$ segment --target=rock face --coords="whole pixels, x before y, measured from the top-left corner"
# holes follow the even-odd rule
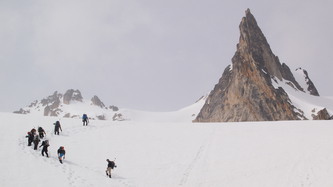
[[[312,118],[313,116],[313,120],[330,120],[331,118],[331,117],[328,112],[326,108],[323,109],[317,112],[317,115],[313,115]]]
[[[70,89],[69,91],[68,89],[64,95],[63,99],[63,103],[68,105],[69,103],[70,105],[71,101],[73,101],[82,102],[83,98],[80,91],[78,90]]]
[[[239,26],[240,32],[240,36],[236,51],[232,59],[232,66],[228,66],[224,71],[218,83],[210,93],[203,107],[194,122],[228,122],[251,121],[264,121],[287,120],[292,120],[303,119],[302,114],[296,112],[294,106],[292,106],[288,96],[282,88],[274,88],[271,81],[275,79],[282,80],[287,80],[292,87],[300,91],[305,91],[295,79],[289,68],[286,64],[281,64],[277,56],[273,54],[267,41],[261,30],[258,26],[254,17],[248,9]]]
[[[295,72],[300,71],[302,72],[305,84],[306,84],[307,90],[310,94],[315,96],[319,96],[319,93],[314,84],[309,77],[308,72],[305,70],[301,68],[297,68],[296,70],[297,71]]]
[[[102,108],[105,108],[105,106],[103,102],[96,96],[95,96],[91,99],[92,105],[98,106]]]
[[[120,109],[116,106],[112,105],[113,106],[109,106],[109,110],[110,109],[114,111],[118,111]]]
[[[44,112],[44,116],[57,116],[58,114],[58,112],[62,111],[59,108],[61,102],[60,99],[64,96],[61,94],[56,93],[58,92],[54,92],[54,94],[50,96],[49,95],[46,99],[42,99],[41,102],[41,103],[44,108],[45,105]]]

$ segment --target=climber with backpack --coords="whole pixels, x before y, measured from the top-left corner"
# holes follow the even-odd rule
[[[42,127],[38,127],[38,132],[41,139],[45,137],[43,136],[46,135],[45,131]]]
[[[59,121],[56,121],[56,123],[54,123],[55,127],[54,131],[55,133],[55,135],[59,135],[59,128],[62,132],[62,129]]]
[[[63,164],[63,159],[65,159],[65,153],[64,146],[60,146],[60,147],[57,152],[58,154],[58,158],[60,163]]]
[[[43,146],[41,154],[43,155],[41,156],[44,156],[44,152],[48,158],[49,157],[48,152],[49,141],[48,140],[44,140],[41,145],[40,147],[42,147]]]
[[[36,129],[34,127],[33,130],[32,128],[30,132],[33,134],[31,135],[34,135],[36,134]]]
[[[114,161],[110,161],[109,159],[105,160],[109,163],[108,164],[106,171],[106,175],[110,178],[111,178],[111,170],[115,168],[116,167],[118,166],[116,166]]]
[[[36,132],[33,138],[34,148],[34,150],[37,150],[38,146],[38,145],[40,141],[39,135],[37,135]]]
[[[82,118],[83,126],[87,126],[89,121],[87,114],[83,114]]]
[[[31,131],[27,132],[28,135],[25,137],[28,138],[28,146],[32,146],[31,145],[33,141],[34,137],[33,132],[32,134]]]

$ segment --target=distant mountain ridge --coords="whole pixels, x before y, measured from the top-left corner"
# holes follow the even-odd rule
[[[88,114],[88,117],[93,120],[101,120],[124,121],[151,122],[191,122],[199,112],[203,105],[207,97],[201,97],[198,101],[191,105],[176,111],[166,112],[156,112],[142,111],[130,109],[119,108],[113,105],[107,106],[95,95],[89,100],[84,99],[84,98],[79,90],[69,89],[63,94],[56,91],[51,95],[46,97],[43,99],[34,101],[28,106],[13,112],[17,114],[22,114],[44,116],[52,116],[62,118],[81,118],[84,113]]]
[[[203,107],[194,122],[228,122],[251,121],[265,121],[288,120],[310,119],[309,115],[305,115],[307,108],[302,108],[295,105],[288,94],[295,91],[309,94],[313,96],[319,96],[319,93],[308,75],[307,71],[300,68],[296,69],[298,81],[288,66],[284,63],[281,64],[278,57],[274,55],[265,37],[249,9],[247,9],[245,17],[243,17],[239,27],[240,33],[239,43],[237,45],[237,49],[232,59],[232,64],[225,69],[218,83],[210,93]],[[331,119],[330,115],[324,107],[320,109],[313,110],[311,118],[315,119]],[[292,91],[287,93],[287,92],[291,87]]]
[[[50,116],[70,118],[79,118],[84,114],[82,113],[87,113],[90,119],[96,119],[103,120],[107,119],[107,116],[114,115],[120,109],[116,106],[110,106],[106,107],[105,105],[96,95],[91,98],[91,100],[85,100],[82,96],[81,92],[79,90],[69,89],[63,94],[56,91],[51,95],[41,100],[36,100],[26,107],[22,108],[18,111],[14,111],[14,113],[21,114],[40,114],[46,116]]]

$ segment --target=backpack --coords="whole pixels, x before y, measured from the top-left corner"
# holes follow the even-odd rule
[[[42,127],[39,127],[38,130],[38,132],[43,132],[44,131]]]
[[[115,162],[114,161],[110,161],[109,164],[109,168],[110,166],[113,170],[115,166]]]
[[[46,146],[49,146],[49,142],[50,141],[46,140],[42,143]]]
[[[55,127],[59,128],[60,127],[60,123],[61,122],[57,121],[56,120]]]
[[[34,135],[34,136],[33,140],[36,141],[40,142],[38,141],[40,141],[39,136],[40,135]]]
[[[83,117],[82,117],[85,121],[87,118],[87,114],[83,114]]]

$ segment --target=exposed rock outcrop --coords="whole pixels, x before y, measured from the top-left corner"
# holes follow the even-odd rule
[[[83,98],[80,91],[78,90],[70,89],[69,91],[68,89],[64,95],[63,99],[63,103],[68,105],[69,104],[73,101],[82,102],[83,100]]]
[[[323,109],[317,112],[317,115],[312,115],[314,121],[315,120],[330,120],[331,118],[331,117],[328,112],[326,108]]]
[[[297,73],[297,71],[301,71],[303,75],[304,81],[306,85],[306,89],[310,94],[315,96],[319,96],[319,93],[314,84],[309,77],[308,72],[305,70],[301,68],[297,68],[296,71]]]
[[[49,96],[45,99],[42,99],[41,102],[42,106],[45,106],[44,111],[44,116],[58,116],[58,113],[62,111],[59,108],[61,102],[60,99],[62,98],[62,94],[59,94],[56,90],[53,95]]]
[[[259,28],[255,19],[248,9],[239,26],[240,32],[240,37],[236,52],[232,59],[232,66],[228,66],[224,71],[218,83],[211,92],[204,105],[194,122],[227,122],[250,121],[294,120],[301,119],[300,113],[296,113],[287,94],[281,87],[276,89],[272,86],[272,79],[285,80],[289,81],[297,90],[304,91],[298,83],[291,72],[289,67],[285,64],[281,64],[277,56],[273,54],[267,41],[260,28]]]
[[[22,108],[21,107],[18,111],[14,111],[13,113],[20,114],[29,114],[30,112],[30,110],[25,110]]]
[[[120,109],[116,106],[112,105],[113,106],[109,106],[109,110],[110,109],[113,111],[118,111]]]
[[[103,102],[95,95],[91,100],[92,104],[93,105],[98,106],[102,108],[105,108],[105,106]]]
[[[115,113],[112,119],[114,120],[112,121],[123,121],[124,119],[122,114],[120,113]]]
[[[48,97],[41,100],[42,107],[43,106],[48,106],[52,105],[52,108],[54,108],[58,107],[60,103],[60,99],[62,98],[62,94],[60,94],[56,91],[52,94],[54,95],[48,96]],[[36,106],[36,103],[33,104],[29,106]]]
[[[96,116],[98,120],[105,120],[106,119],[104,115],[100,115]]]

